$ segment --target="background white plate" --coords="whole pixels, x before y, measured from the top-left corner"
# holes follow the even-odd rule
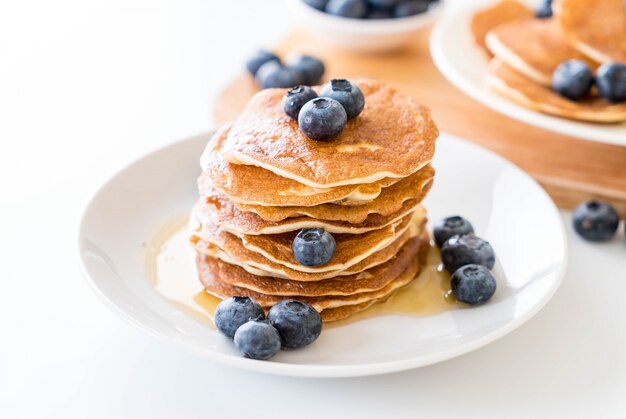
[[[478,146],[443,134],[439,140],[435,166],[437,170],[436,182],[425,203],[432,219],[458,213],[465,215],[473,222],[478,234],[490,241],[496,250],[500,275],[498,290],[489,304],[478,308],[453,310],[430,317],[381,316],[326,330],[316,342],[303,350],[280,353],[270,361],[256,361],[243,358],[237,354],[231,342],[213,330],[187,316],[159,296],[152,288],[147,273],[147,243],[164,224],[186,213],[195,201],[199,158],[206,141],[206,136],[178,142],[150,154],[127,167],[102,186],[87,206],[80,225],[79,247],[82,270],[93,288],[109,307],[136,326],[151,334],[174,342],[196,353],[226,364],[257,371],[296,376],[355,376],[379,374],[427,365],[457,356],[482,346],[508,333],[533,316],[551,297],[560,284],[566,263],[566,241],[562,223],[554,204],[536,182],[509,162]]]
[[[431,53],[436,66],[447,79],[466,94],[474,99],[496,111],[525,123],[566,135],[588,140],[626,146],[626,123],[605,125],[581,122],[551,116],[534,111],[522,106],[491,91],[482,85],[482,81],[487,69],[488,60],[483,52],[474,43],[469,27],[470,21],[474,11],[485,5],[486,1],[473,1],[444,15],[434,29],[430,39]],[[536,1],[525,1],[529,4],[536,4]]]

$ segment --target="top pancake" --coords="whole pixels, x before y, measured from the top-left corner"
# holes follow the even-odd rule
[[[524,5],[516,1],[509,0],[505,0],[478,12],[473,17],[470,24],[470,28],[476,43],[490,56],[492,55],[486,44],[486,35],[493,29],[504,23],[514,21],[520,19],[528,19],[534,16],[533,11]]]
[[[527,19],[513,21],[500,25],[488,33],[486,40],[487,46],[493,54],[507,64],[527,77],[543,85],[550,86],[554,70],[564,61],[571,59],[584,59],[585,57],[572,46],[557,22],[550,19]]]
[[[559,0],[554,3],[555,14],[564,31],[572,40],[575,47],[584,54],[601,63],[615,61],[626,63],[626,2],[622,0]]]
[[[373,183],[387,177],[400,178],[408,176],[426,165],[432,160],[438,131],[427,108],[418,104],[410,97],[402,94],[380,82],[367,79],[352,80],[361,88],[365,97],[365,107],[360,115],[347,123],[346,127],[336,139],[328,142],[320,142],[309,139],[301,131],[297,122],[284,113],[281,102],[287,89],[266,89],[255,95],[232,127],[224,144],[223,151],[225,160],[231,163],[258,166],[290,179],[315,188],[328,188],[346,185]]]

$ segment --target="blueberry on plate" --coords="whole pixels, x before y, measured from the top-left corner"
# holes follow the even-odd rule
[[[493,249],[488,242],[472,234],[454,235],[444,243],[441,249],[441,257],[444,266],[451,274],[464,265],[477,264],[492,269],[495,263],[495,254]]]
[[[594,77],[591,69],[588,64],[581,60],[573,59],[562,62],[556,69],[553,74],[552,81],[552,87],[554,91],[567,98],[573,100],[579,100],[588,95],[594,82]]]
[[[292,69],[303,74],[303,84],[311,86],[319,83],[325,71],[325,67],[322,61],[314,57],[306,55],[299,55],[288,61],[287,66]]]
[[[400,18],[407,17],[423,13],[427,11],[429,7],[431,2],[428,0],[411,0],[407,1],[402,1],[394,8],[393,15],[396,18]]]
[[[252,320],[247,322],[238,328],[234,336],[234,342],[236,347],[242,355],[248,358],[259,360],[265,360],[270,358],[276,354],[281,348],[281,339],[277,330],[266,320]]]
[[[293,88],[286,93],[282,101],[283,109],[287,115],[297,121],[300,110],[309,101],[318,97],[317,93],[310,87],[300,85]]]
[[[233,338],[237,329],[243,324],[250,320],[259,318],[264,320],[264,312],[261,306],[254,300],[248,297],[242,296],[234,296],[220,302],[216,309],[214,317],[215,325],[220,332],[229,337]]]
[[[346,112],[348,119],[353,119],[361,113],[364,107],[365,101],[364,96],[359,86],[344,79],[333,79],[324,87],[320,94],[320,97],[327,97],[336,100],[342,105]]]
[[[292,245],[292,249],[294,257],[301,265],[314,267],[326,264],[332,257],[336,248],[336,243],[334,237],[325,230],[317,228],[302,229],[294,239]]]
[[[318,10],[323,11],[324,11],[328,2],[328,0],[303,0],[306,4]]]
[[[596,82],[600,95],[611,102],[622,102],[626,101],[626,65],[615,62],[603,64],[598,68]]]
[[[271,52],[264,50],[260,50],[252,57],[247,61],[246,66],[247,71],[253,76],[257,76],[256,75],[259,69],[262,65],[268,62],[272,61],[276,62],[280,64],[280,60],[278,56],[277,56]]]
[[[399,2],[399,0],[367,0],[368,5],[369,5],[372,10],[387,10],[391,9],[396,6]]]
[[[598,242],[611,240],[618,228],[619,222],[619,216],[616,210],[609,204],[597,201],[590,201],[579,204],[573,211],[573,224],[576,232],[585,240]]]
[[[458,235],[474,233],[473,227],[469,221],[460,216],[456,215],[441,219],[434,225],[434,237],[436,245],[441,248],[446,241],[451,237],[455,235]]]
[[[349,18],[362,18],[366,16],[367,10],[367,6],[365,0],[330,0],[327,4],[325,9],[327,13],[337,16]]]
[[[458,300],[464,303],[472,305],[478,305],[486,303],[492,297],[496,290],[497,285],[494,277],[490,271],[485,267],[481,265],[469,264],[458,269],[452,274],[451,285],[452,292]]]
[[[321,141],[328,141],[338,136],[344,130],[347,120],[347,116],[344,107],[338,102],[330,98],[324,98],[320,97],[307,102],[301,109],[298,118],[299,127],[306,136],[314,140]]]
[[[268,313],[268,320],[277,330],[281,338],[283,348],[290,349],[297,349],[308,345],[314,341],[320,336],[322,328],[322,320],[320,314],[310,305],[300,301],[294,300],[283,300],[273,306]]]
[[[286,88],[301,84],[303,78],[302,74],[287,67],[276,61],[269,61],[261,66],[256,73],[256,78],[257,82],[263,89],[268,88]]]
[[[543,0],[539,7],[537,9],[535,15],[538,18],[542,19],[552,17],[553,13],[552,4],[552,0]]]
[[[383,9],[372,9],[366,14],[366,19],[374,20],[383,19],[388,19],[392,18],[392,16],[391,11]]]

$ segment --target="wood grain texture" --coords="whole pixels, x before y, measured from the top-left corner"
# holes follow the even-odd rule
[[[561,135],[527,125],[497,113],[466,96],[447,81],[437,70],[430,57],[428,45],[429,30],[423,30],[415,36],[415,41],[408,50],[382,55],[361,54],[337,49],[304,31],[297,31],[286,37],[275,49],[281,57],[287,56],[291,53],[308,53],[319,57],[326,63],[326,78],[375,77],[386,81],[401,91],[411,95],[431,108],[435,120],[441,131],[456,135],[486,147],[514,162],[540,182],[560,207],[571,208],[581,201],[594,198],[610,201],[626,216],[626,147],[589,142]],[[219,125],[234,120],[248,100],[259,89],[248,74],[241,74],[230,83],[218,97],[214,110],[214,122]]]

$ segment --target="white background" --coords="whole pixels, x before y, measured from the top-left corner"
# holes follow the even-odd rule
[[[0,344],[0,417],[108,418],[235,417],[406,417],[526,418],[531,417],[626,418],[626,241],[622,230],[612,244],[590,245],[571,234],[569,214],[562,214],[570,232],[570,265],[563,285],[546,308],[519,330],[483,349],[441,364],[399,374],[357,379],[301,379],[264,376],[221,367],[154,339],[125,324],[98,301],[81,278],[77,265],[76,226],[83,205],[98,185],[125,164],[155,147],[210,129],[210,108],[218,88],[241,69],[246,56],[260,46],[269,46],[294,24],[282,2],[274,0],[187,1],[149,0],[0,1]]]

